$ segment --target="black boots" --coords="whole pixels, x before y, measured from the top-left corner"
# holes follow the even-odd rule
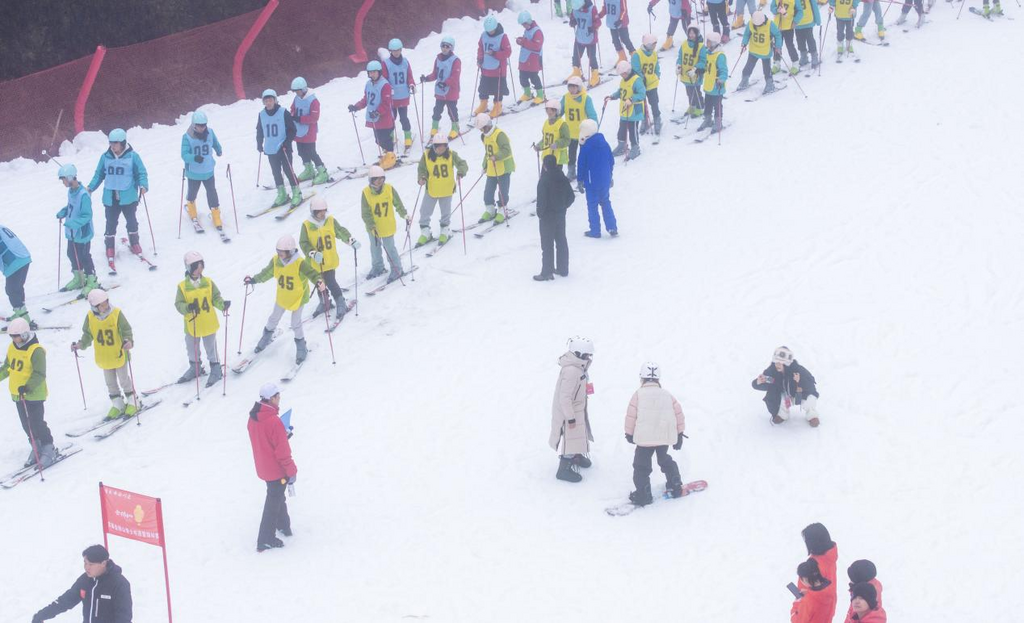
[[[556,476],[557,479],[573,483],[577,483],[582,480],[582,476],[578,473],[578,469],[574,463],[574,458],[560,457],[559,467]]]

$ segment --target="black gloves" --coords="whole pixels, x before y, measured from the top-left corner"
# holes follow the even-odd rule
[[[203,156],[198,154],[194,156],[194,161],[197,163],[202,163],[204,160]]]
[[[629,444],[634,444],[634,442],[633,435],[627,433],[626,435],[625,433],[625,438]]]
[[[257,146],[257,150],[259,153],[263,153],[263,146],[262,144],[258,144]]]
[[[27,395],[28,391],[28,389],[27,385],[21,385],[18,389],[19,397],[23,398]]]
[[[684,437],[684,434],[680,432],[678,435],[677,442],[672,447],[676,450],[680,450],[682,446]]]
[[[287,483],[288,485],[292,485],[295,484],[295,483],[297,476],[292,476],[287,479]]]
[[[229,300],[224,300],[223,303],[223,312],[227,312],[229,309],[231,305],[231,301]]]
[[[356,112],[357,108],[356,105],[350,105],[347,107],[349,112],[352,113]]]
[[[193,301],[187,304],[187,310],[194,314],[198,315],[200,309],[198,301]]]

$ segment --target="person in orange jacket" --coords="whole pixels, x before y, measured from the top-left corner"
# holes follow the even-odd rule
[[[834,584],[827,579],[823,577],[816,561],[812,558],[800,564],[797,568],[797,572],[799,579],[798,585],[802,592],[801,597],[794,601],[791,611],[791,623],[831,623],[835,607],[835,598],[829,596],[830,591],[834,596]]]
[[[886,623],[887,616],[879,601],[879,596],[874,585],[869,582],[855,583],[851,588],[851,612],[847,617],[844,623]]]
[[[855,585],[861,583],[869,583],[875,588],[878,608],[882,608],[883,603],[882,596],[882,586],[880,582],[877,578],[877,569],[873,562],[869,560],[862,559],[853,562],[848,569],[848,574],[850,581],[851,597],[852,599],[852,590]],[[854,611],[851,603],[846,619],[847,622],[851,621]]]
[[[810,559],[815,561],[822,575],[829,583],[829,587],[826,591],[830,599],[828,621],[832,621],[835,613],[837,602],[836,583],[838,551],[837,546],[832,540],[826,527],[820,523],[813,523],[804,528],[802,534]],[[806,586],[798,585],[801,590],[806,590]]]

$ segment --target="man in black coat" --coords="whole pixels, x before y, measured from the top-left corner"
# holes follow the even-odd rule
[[[804,413],[810,426],[817,427],[820,423],[819,415],[816,408],[816,402],[819,395],[817,391],[813,375],[796,361],[791,351],[785,345],[775,349],[771,364],[751,384],[755,390],[766,392],[764,400],[774,424],[780,424],[789,419],[789,408],[793,402],[803,406]]]
[[[542,171],[537,188],[537,213],[539,224],[542,252],[542,272],[532,278],[537,281],[545,281],[554,279],[554,273],[566,277],[568,273],[568,259],[569,255],[565,231],[567,210],[575,200],[575,193],[570,182],[558,164],[555,155],[548,155],[543,158]]]
[[[31,623],[41,623],[73,608],[76,604],[81,603],[84,623],[132,623],[132,601],[130,583],[122,574],[122,570],[110,559],[106,548],[100,545],[93,545],[83,550],[84,566],[84,573],[77,579],[70,589],[60,596],[55,601],[35,614]]]

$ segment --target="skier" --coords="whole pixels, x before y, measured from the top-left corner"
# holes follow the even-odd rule
[[[613,182],[614,158],[610,147],[602,134],[598,132],[597,123],[589,119],[582,122],[580,128],[580,151],[577,166],[578,182],[585,192],[587,201],[589,228],[583,235],[593,238],[601,238],[601,217],[598,211],[598,206],[608,232],[613,237],[618,235],[617,221],[610,200],[610,189]]]
[[[877,31],[878,40],[884,40],[886,32],[884,21],[884,16],[880,5],[883,0],[860,0],[864,8],[855,28],[854,38],[864,42],[865,37],[862,31],[868,20],[870,15],[874,15]]]
[[[0,370],[0,381],[7,378],[12,399],[15,403],[24,430],[31,446],[30,454],[23,466],[29,467],[38,462],[44,469],[53,464],[58,457],[51,432],[44,418],[44,403],[48,394],[46,380],[46,351],[39,343],[36,335],[24,318],[16,318],[7,327],[7,332],[12,341]]]
[[[570,141],[570,132],[566,121],[561,115],[561,104],[559,100],[551,99],[546,103],[545,108],[547,118],[542,127],[541,142],[532,144],[534,149],[542,159],[548,155],[556,156],[557,166],[560,168],[568,162],[568,148]]]
[[[627,138],[630,146],[625,159],[630,160],[640,156],[640,149],[638,137],[638,124],[645,118],[646,112],[645,100],[646,96],[645,82],[629,62],[620,61],[615,68],[620,77],[619,89],[604,99],[606,103],[611,100],[619,100],[619,109],[620,123],[618,133],[618,144],[612,156],[619,156],[627,153]]]
[[[701,51],[697,66],[698,77],[701,81],[704,94],[704,120],[698,130],[699,131],[711,128],[711,134],[720,131],[722,127],[722,103],[725,93],[725,84],[728,77],[728,62],[722,47],[723,38],[716,32],[708,35],[706,45]]]
[[[360,246],[359,242],[353,239],[349,231],[338,223],[333,216],[328,215],[328,206],[325,199],[319,196],[313,198],[310,205],[310,218],[304,221],[300,234],[299,247],[320,273],[323,281],[334,300],[336,308],[335,322],[340,322],[349,310],[341,287],[338,283],[336,273],[340,263],[340,256],[337,246],[339,240],[357,250]],[[325,294],[314,312],[314,316],[329,312],[329,300]]]
[[[93,177],[87,188],[90,194],[98,188],[102,181],[104,185],[103,201],[106,219],[104,240],[108,262],[113,266],[116,233],[120,215],[124,214],[131,252],[138,255],[142,253],[139,241],[138,223],[136,213],[139,201],[148,191],[148,175],[142,160],[131,146],[127,145],[127,135],[123,129],[118,128],[111,131],[108,137],[110,147],[100,158]]]
[[[112,561],[107,550],[103,545],[91,545],[82,552],[84,571],[67,591],[33,616],[32,623],[41,623],[73,608],[81,602],[84,621],[90,623],[131,623],[133,616],[133,607],[130,582],[123,575],[122,568]]]
[[[19,238],[7,227],[0,225],[0,267],[5,278],[5,290],[12,308],[12,314],[3,320],[10,322],[17,318],[23,318],[32,325],[25,303],[26,296],[24,286],[32,259],[28,250]]]
[[[197,198],[200,185],[205,187],[212,220],[217,230],[222,232],[223,226],[219,205],[219,199],[215,184],[215,160],[212,153],[220,157],[222,153],[222,147],[212,129],[208,128],[207,114],[202,111],[195,111],[192,116],[192,123],[181,139],[181,157],[185,164],[185,175],[187,179],[186,210],[196,230],[201,231],[202,227],[199,221],[195,202]]]
[[[837,62],[841,62],[844,50],[848,56],[854,55],[854,49],[852,43],[854,36],[854,21],[860,0],[829,0],[829,11],[835,15],[837,24],[837,39],[838,43],[837,56]]]
[[[285,493],[288,488],[294,485],[297,475],[297,467],[293,459],[287,433],[279,415],[280,391],[274,383],[267,383],[259,389],[260,398],[250,410],[247,428],[252,448],[257,476],[266,483],[267,491],[257,539],[257,551],[262,552],[269,549],[283,547],[284,543],[275,535],[279,531],[286,537],[292,536],[290,518],[288,513]]]
[[[531,102],[535,104],[542,104],[545,100],[545,92],[541,74],[543,67],[543,53],[544,35],[540,28],[529,12],[524,10],[518,15],[518,22],[524,29],[523,35],[517,38],[516,42],[520,47],[519,66],[519,77],[523,92],[519,99],[522,103]],[[535,90],[535,94],[531,89],[531,85]]]
[[[305,259],[299,254],[294,238],[286,234],[277,241],[275,255],[261,271],[252,276],[245,276],[244,285],[259,284],[271,279],[276,282],[277,288],[274,308],[265,326],[261,337],[254,350],[258,353],[265,349],[273,339],[274,331],[286,311],[291,311],[291,326],[296,346],[296,364],[303,363],[308,353],[302,323],[302,311],[310,296],[308,283],[314,283],[318,291],[323,293],[325,286],[316,267],[309,259]]]
[[[766,392],[764,400],[774,424],[780,424],[789,419],[789,411],[794,400],[798,406],[804,404],[804,413],[810,426],[816,427],[821,423],[816,407],[816,403],[819,396],[813,375],[793,358],[793,353],[784,345],[775,350],[771,363],[752,383],[752,387],[757,390]]]
[[[205,262],[201,254],[195,251],[189,251],[184,255],[185,279],[177,285],[174,305],[177,312],[183,316],[186,351],[190,366],[176,382],[186,383],[205,373],[202,367],[199,346],[200,340],[205,348],[210,367],[210,374],[205,387],[212,387],[223,378],[223,372],[218,353],[216,340],[219,323],[215,309],[225,314],[229,311],[231,301],[223,299],[221,293],[213,280],[204,276]]]
[[[94,289],[87,297],[91,309],[87,314],[83,323],[82,336],[78,341],[71,344],[71,350],[76,353],[80,350],[86,350],[95,341],[94,357],[97,366],[102,370],[112,405],[104,419],[111,420],[123,417],[130,418],[137,413],[139,406],[134,390],[129,368],[130,352],[134,345],[132,327],[119,308],[115,308],[110,304],[107,292],[101,289]]]
[[[295,141],[297,152],[303,163],[303,171],[298,174],[297,178],[300,183],[312,179],[314,185],[325,184],[329,178],[327,169],[317,151],[316,145],[320,112],[320,103],[315,92],[310,90],[306,81],[303,77],[296,77],[291,84],[291,90],[295,93],[289,112],[295,126]]]
[[[484,21],[484,32],[478,41],[477,64],[480,72],[479,95],[480,102],[472,114],[477,115],[488,111],[488,98],[493,98],[494,102],[490,112],[492,118],[498,117],[502,111],[502,98],[509,93],[507,78],[509,72],[508,63],[511,53],[511,47],[507,36],[495,16],[489,15]]]
[[[823,577],[815,560],[809,559],[797,566],[798,584],[803,595],[794,601],[791,611],[791,623],[829,623],[833,620],[830,611],[834,612],[835,602],[832,598],[830,607],[829,588],[834,592],[834,585],[827,579]]]
[[[627,0],[605,0],[604,7],[598,15],[599,18],[607,18],[605,22],[609,28],[614,48],[617,53],[617,62],[628,61],[627,50],[629,55],[633,55],[635,49],[630,39],[628,28],[629,20]]]
[[[577,157],[580,141],[580,125],[583,120],[590,119],[596,122],[598,118],[592,98],[583,87],[583,80],[577,76],[572,76],[568,82],[567,94],[562,96],[560,113],[565,119],[569,130],[570,140],[568,148],[568,165],[567,176],[571,181],[576,179],[576,169]]]
[[[399,39],[395,38],[390,40],[388,47],[389,53],[382,63],[383,74],[391,86],[392,97],[393,117],[398,117],[404,132],[404,152],[408,153],[412,146],[412,128],[408,113],[410,101],[415,92],[415,82],[410,63],[403,55],[403,42]]]
[[[262,94],[264,109],[259,114],[256,129],[257,150],[267,155],[277,190],[277,195],[273,203],[274,208],[289,203],[289,197],[285,190],[284,179],[288,180],[291,190],[291,206],[298,206],[303,200],[299,185],[292,168],[292,142],[296,134],[296,126],[290,113],[278,104],[276,91],[267,88]]]
[[[497,224],[504,222],[509,199],[510,177],[515,170],[515,164],[508,136],[503,130],[497,127],[495,121],[484,113],[475,117],[475,124],[480,133],[486,152],[482,165],[487,177],[484,190],[485,210],[478,222],[483,223],[493,220]],[[496,190],[498,194],[497,206],[501,207],[502,211],[497,211],[495,200]]]
[[[855,586],[862,583],[866,583],[873,587],[875,591],[875,599],[876,607],[884,613],[882,598],[882,586],[877,577],[877,570],[873,562],[862,559],[853,562],[848,569],[849,585],[852,599],[854,598],[853,591]],[[857,613],[851,604],[844,623],[855,623],[861,619],[853,618]]]
[[[991,15],[1000,16],[1004,15],[1003,11],[1001,7],[1000,0],[994,0],[991,9],[990,7],[989,0],[983,0],[982,16],[987,18]]]
[[[421,234],[416,243],[417,247],[425,245],[433,239],[430,223],[435,206],[440,205],[440,231],[438,239],[439,246],[446,244],[451,237],[450,221],[453,195],[456,189],[457,180],[461,180],[468,172],[468,163],[449,147],[449,139],[441,133],[431,138],[431,144],[419,162],[417,176],[419,185],[427,187],[420,209],[420,220]]]
[[[681,450],[684,437],[685,421],[681,406],[671,393],[660,386],[661,367],[655,362],[645,362],[640,369],[640,387],[632,396],[627,409],[625,420],[625,437],[628,442],[636,445],[633,464],[633,480],[635,489],[629,496],[630,501],[639,507],[653,503],[650,480],[652,456],[657,455],[657,462],[666,479],[666,489],[672,497],[677,498],[683,495],[679,468],[668,452],[669,444],[676,450]]]
[[[823,588],[822,606],[827,609],[827,617],[823,620],[832,622],[837,604],[836,585],[838,550],[837,545],[832,540],[826,527],[820,523],[813,523],[805,527],[801,533],[806,546],[810,561],[814,562],[821,575],[828,584]],[[809,589],[809,585],[798,585],[801,590]]]
[[[549,154],[543,158],[542,170],[537,187],[537,214],[539,222],[542,256],[542,271],[532,278],[536,281],[554,280],[554,273],[564,277],[568,276],[569,253],[565,230],[566,222],[566,212],[575,200],[575,193],[569,180],[563,172],[554,155]]]
[[[656,49],[657,39],[655,35],[648,33],[643,36],[641,48],[636,50],[631,59],[631,66],[634,73],[643,76],[646,93],[646,100],[650,105],[655,135],[660,135],[662,124],[659,105],[659,95],[657,89],[660,83],[660,65]],[[650,118],[645,112],[640,132],[642,134],[649,132]]]
[[[846,618],[844,623],[886,623],[887,616],[881,604],[881,597],[872,583],[864,582],[852,584],[850,590],[851,600],[850,611]]]
[[[68,190],[68,204],[55,215],[60,220],[64,220],[64,233],[68,243],[67,255],[71,263],[73,275],[73,279],[62,287],[60,291],[69,291],[81,289],[83,296],[99,286],[91,254],[90,248],[93,232],[91,198],[88,191],[77,179],[77,168],[71,164],[64,164],[57,175]]]
[[[371,254],[372,264],[370,272],[365,276],[369,280],[382,275],[385,271],[381,248],[387,253],[391,269],[386,283],[390,283],[400,278],[404,273],[400,257],[393,240],[397,230],[396,212],[405,220],[407,230],[412,222],[397,192],[390,183],[386,183],[384,170],[377,166],[369,168],[369,184],[363,190],[361,197],[361,214],[367,231],[371,237]]]
[[[714,32],[721,35],[721,44],[727,43],[730,37],[730,25],[728,21],[727,12],[726,0],[705,0],[704,3],[706,11],[710,17]]]
[[[571,76],[582,77],[582,56],[584,52],[588,55],[590,72],[589,85],[592,89],[601,83],[599,61],[597,57],[597,33],[601,23],[598,11],[592,0],[569,0],[573,3],[569,24],[574,27],[575,35],[572,60],[573,69]]]
[[[704,115],[704,108],[703,93],[698,80],[696,67],[704,49],[703,38],[698,27],[694,25],[687,28],[687,39],[680,47],[677,57],[677,74],[686,91],[689,105],[686,112],[692,119]]]
[[[912,8],[916,10],[918,18],[915,28],[919,28],[923,26],[925,21],[925,13],[923,5],[923,0],[905,0],[899,17],[896,22],[896,25],[901,25],[905,23],[908,15]]]
[[[584,337],[576,336],[568,339],[567,350],[559,359],[560,373],[555,387],[552,409],[552,423],[549,438],[549,446],[559,453],[559,465],[556,475],[557,479],[574,483],[582,481],[579,468],[589,468],[593,462],[586,456],[589,452],[590,444],[594,440],[587,410],[588,396],[592,391],[592,386],[588,381],[588,370],[592,363],[594,350],[592,342]]]
[[[765,84],[763,94],[774,92],[775,87],[772,75],[771,57],[781,55],[783,40],[777,25],[773,22],[769,22],[763,11],[758,10],[753,13],[743,35],[741,53],[745,50],[750,52],[742,72],[742,78],[737,90],[741,90],[750,86],[749,79],[757,62],[761,60]]]
[[[665,41],[659,50],[666,51],[670,49],[674,46],[674,35],[680,22],[682,22],[684,29],[688,30],[691,18],[691,5],[689,0],[668,0],[669,12],[670,20]],[[647,10],[648,14],[653,15],[654,6],[661,0],[650,0]]]
[[[453,52],[454,48],[454,38],[445,35],[441,43],[441,51],[434,60],[434,65],[431,74],[420,76],[420,83],[436,81],[434,89],[435,99],[435,104],[432,115],[431,137],[439,132],[440,121],[443,110],[447,109],[451,123],[449,138],[453,140],[460,135],[459,124],[459,117],[457,107],[460,89],[461,61]]]
[[[811,69],[817,68],[819,61],[817,46],[814,35],[814,27],[820,25],[820,17],[817,0],[795,0],[800,6],[800,19],[793,19],[796,41],[800,56],[799,65],[802,69],[809,64]]]
[[[799,57],[795,42],[795,35],[794,24],[803,21],[803,3],[798,0],[772,0],[770,8],[775,17],[774,21],[778,27],[785,43],[790,62],[788,71],[789,75],[796,75],[800,71],[798,63]],[[773,74],[781,71],[779,64],[782,55],[777,53],[773,67]]]
[[[735,18],[732,24],[732,29],[738,30],[744,27],[744,11],[745,7],[751,18],[758,9],[757,4],[754,0],[736,0],[735,11]]]
[[[397,162],[397,157],[394,152],[394,122],[391,84],[383,77],[382,64],[375,60],[367,63],[367,71],[368,79],[364,89],[364,96],[355,104],[348,106],[348,110],[352,113],[365,108],[365,125],[373,130],[375,140],[382,154],[377,163],[383,169],[393,168]]]

